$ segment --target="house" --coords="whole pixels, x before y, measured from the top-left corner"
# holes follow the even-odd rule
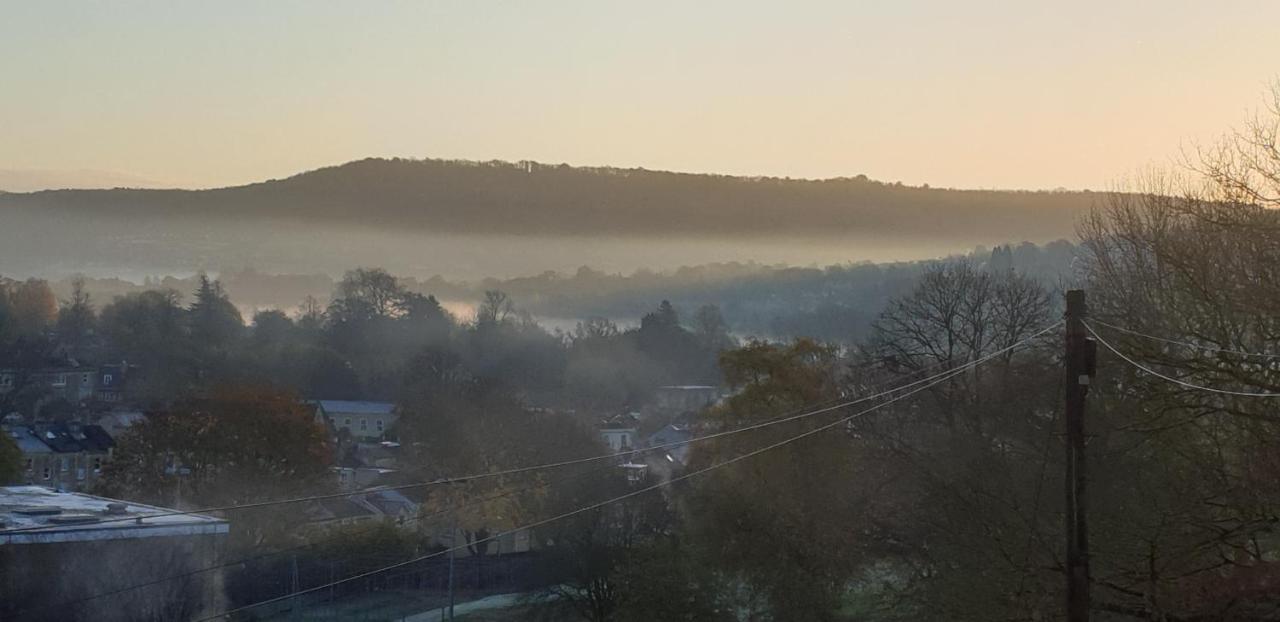
[[[205,611],[224,609],[220,563],[229,525],[225,520],[198,514],[174,514],[175,510],[31,485],[0,488],[0,566],[0,619],[29,622],[93,620],[107,622],[148,619],[190,619]],[[68,607],[65,603],[105,594],[88,602],[88,606]],[[179,581],[166,580],[176,576],[184,577]]]
[[[329,530],[364,523],[383,521],[397,525],[411,524],[418,515],[420,504],[399,491],[386,489],[373,489],[351,495],[314,500],[307,503],[303,510],[306,522],[302,529],[315,533],[322,533]]]
[[[334,431],[346,430],[353,438],[364,440],[376,440],[384,438],[385,433],[396,423],[398,416],[395,410],[395,405],[389,402],[367,401],[318,400],[311,402],[316,405],[316,418],[318,422],[329,425]]]
[[[94,398],[95,376],[94,370],[81,366],[73,360],[65,360],[53,365],[31,369],[10,368],[0,369],[0,394],[33,386],[42,388],[47,394],[47,399],[62,399],[75,405]]]
[[[647,464],[639,463],[629,461],[619,466],[623,471],[628,482],[632,484],[637,484],[643,482],[648,475],[649,467]]]
[[[97,414],[94,420],[96,424],[102,428],[113,438],[118,438],[130,428],[146,420],[146,414],[139,410],[124,410],[116,409]]]
[[[303,512],[306,517],[306,523],[302,528],[312,532],[322,532],[328,530],[377,520],[383,517],[377,509],[359,501],[353,496],[326,498],[308,502],[303,508]]]
[[[388,468],[359,466],[336,466],[331,468],[338,477],[339,487],[345,491],[360,490],[378,485],[387,476],[397,473],[397,470]]]
[[[638,416],[634,413],[618,415],[602,421],[599,427],[599,434],[606,445],[615,452],[622,452],[629,451],[636,447]]]
[[[21,454],[21,472],[18,481],[31,483],[38,481],[46,485],[58,486],[52,479],[57,472],[57,466],[53,449],[40,440],[30,428],[20,425],[4,425],[3,432],[9,436]]]
[[[704,385],[669,385],[656,388],[654,396],[654,407],[659,411],[671,414],[682,414],[690,412],[696,412],[715,404],[720,398],[719,390],[716,386]]]
[[[694,436],[690,426],[678,424],[669,424],[648,437],[645,442],[646,447],[655,448],[655,453],[670,457],[672,462],[682,465],[687,463],[690,447],[689,442]]]
[[[125,362],[119,364],[96,367],[85,366],[73,359],[52,359],[45,362],[44,366],[32,368],[0,368],[0,394],[36,387],[40,389],[42,394],[36,405],[37,412],[44,403],[60,399],[72,404],[82,404],[89,402],[119,403],[124,401],[126,378],[132,366]]]
[[[398,522],[406,522],[417,516],[420,508],[419,504],[397,490],[384,489],[371,491],[367,494],[360,497],[360,501],[366,505],[375,509],[384,516],[393,518]]]
[[[95,399],[101,402],[110,403],[119,403],[125,401],[125,393],[128,377],[131,367],[126,361],[118,364],[99,366],[96,371]]]
[[[2,430],[12,438],[22,454],[22,471],[19,476],[21,482],[53,487],[57,489],[79,491],[89,489],[97,480],[105,463],[110,460],[115,442],[100,425],[39,424],[34,426],[16,425],[4,425]]]

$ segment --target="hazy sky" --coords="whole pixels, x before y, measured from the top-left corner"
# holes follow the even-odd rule
[[[445,157],[601,164],[695,171],[816,177],[863,174],[885,180],[959,187],[1101,188],[1143,166],[1166,164],[1186,142],[1209,138],[1241,122],[1280,72],[1280,1],[1028,2],[1022,1],[638,2],[319,2],[123,2],[0,0],[0,167],[45,176],[85,169],[162,183],[205,186],[244,183],[367,156]]]

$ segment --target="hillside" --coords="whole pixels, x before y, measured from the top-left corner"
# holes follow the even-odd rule
[[[283,221],[431,231],[438,233],[661,236],[837,236],[858,235],[990,237],[1001,240],[1049,240],[1070,235],[1076,217],[1091,205],[1094,195],[1088,192],[1036,192],[934,189],[887,184],[860,177],[822,180],[754,178],[610,168],[587,168],[526,163],[367,159],[246,186],[206,190],[64,190],[0,194],[0,220],[19,211],[34,219],[90,216],[114,221],[144,219],[152,226],[165,223]]]

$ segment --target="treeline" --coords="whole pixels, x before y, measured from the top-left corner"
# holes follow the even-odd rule
[[[427,279],[400,277],[396,280],[409,291],[431,295],[447,307],[470,308],[489,291],[502,291],[520,302],[520,307],[543,323],[570,328],[577,320],[590,317],[606,317],[622,325],[632,324],[651,309],[655,300],[669,300],[675,308],[690,313],[707,304],[716,304],[737,335],[783,338],[805,336],[849,345],[864,337],[871,321],[891,297],[905,292],[922,271],[937,261],[832,265],[823,268],[730,263],[687,266],[666,273],[643,270],[627,274],[611,274],[584,266],[571,274],[548,272],[532,276],[471,282],[449,280],[438,276]],[[222,287],[239,309],[248,314],[254,309],[281,309],[293,315],[308,296],[327,306],[337,282],[325,275],[275,275],[247,269],[218,274]],[[966,258],[1001,270],[1012,269],[1052,284],[1070,275],[1077,248],[1064,240],[1042,245],[1027,243],[972,251]],[[156,289],[190,292],[198,287],[198,277],[178,278],[170,276],[146,279],[142,284],[116,279],[84,279],[81,286],[99,300]],[[51,283],[59,298],[71,296],[76,278]]]
[[[404,392],[406,372],[421,358],[436,356],[458,361],[462,374],[520,396],[532,406],[586,409],[606,413],[642,403],[653,388],[667,383],[718,384],[716,355],[734,342],[717,307],[707,304],[685,319],[665,300],[626,331],[606,318],[588,318],[568,332],[546,330],[504,292],[489,289],[478,302],[475,319],[458,320],[432,296],[410,290],[405,283],[380,269],[357,269],[337,283],[328,305],[306,297],[293,316],[278,310],[259,311],[246,320],[218,280],[199,275],[188,305],[176,289],[150,289],[124,294],[99,307],[81,279],[72,283],[70,293],[60,302],[46,281],[0,281],[0,367],[33,369],[76,362],[81,365],[128,362],[129,393],[142,403],[162,403],[220,385],[264,382],[314,399],[398,399]],[[35,387],[18,389],[3,396],[10,410],[69,409],[73,405],[44,403]]]

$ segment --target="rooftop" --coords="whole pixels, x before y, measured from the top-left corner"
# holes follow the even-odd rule
[[[2,425],[0,429],[10,436],[23,454],[51,453],[74,453],[83,451],[104,452],[114,446],[115,442],[107,431],[98,425],[71,426],[64,424],[43,424],[35,426],[15,425]]]
[[[391,414],[396,406],[391,402],[334,400],[317,400],[316,403],[328,414],[342,413],[347,414]]]
[[[4,426],[2,429],[4,433],[8,434],[23,454],[27,455],[39,453],[51,453],[52,449],[42,441],[28,428],[24,426]]]
[[[198,514],[174,515],[175,510],[78,493],[61,492],[41,486],[0,486],[0,544],[28,544],[128,539],[167,536],[222,534],[228,533],[228,524],[225,520]]]

